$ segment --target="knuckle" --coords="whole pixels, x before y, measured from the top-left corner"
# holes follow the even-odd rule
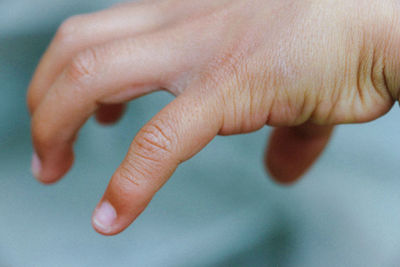
[[[162,171],[161,162],[155,164],[153,161],[151,162],[134,153],[125,159],[123,164],[119,168],[117,174],[118,178],[136,187],[143,185],[145,183],[152,182],[152,181],[156,182],[158,177],[162,176]]]
[[[74,36],[75,37],[79,29],[81,24],[80,23],[82,15],[77,15],[69,18],[64,21],[58,29],[55,36],[55,41],[59,43],[67,43],[71,42],[75,40]]]
[[[142,173],[137,169],[133,163],[128,160],[127,159],[120,167],[117,174],[118,178],[128,182],[130,184],[134,186],[139,186],[140,184],[140,180],[144,178]]]
[[[373,93],[379,98],[385,101],[395,101],[392,97],[393,95],[390,90],[387,80],[385,72],[385,67],[384,60],[383,56],[375,56],[374,52],[370,65],[369,72],[370,77],[369,78]]]
[[[264,82],[264,78],[248,69],[249,63],[239,56],[231,56],[227,61],[223,67],[223,72],[208,80],[214,84],[221,88],[219,92],[219,97],[223,111],[223,124],[221,133],[226,134],[250,132],[258,129],[264,125],[266,120],[265,116],[266,112],[263,107],[265,97],[263,96],[266,87]]]
[[[28,91],[26,98],[26,102],[28,109],[30,112],[32,114],[37,105],[38,101],[39,102],[37,97],[34,93],[32,88],[31,87]]]
[[[95,75],[96,71],[96,67],[98,63],[98,57],[99,51],[95,48],[89,48],[75,56],[66,70],[66,74],[67,78],[74,82],[79,84],[89,79]]]
[[[355,67],[356,72],[353,77],[349,76],[349,80],[354,81],[348,90],[353,91],[354,97],[345,97],[342,95],[340,100],[340,104],[348,105],[351,116],[345,120],[356,121],[369,121],[377,118],[386,113],[393,103],[392,97],[385,81],[384,66],[384,61],[380,51],[377,51],[375,47],[362,50]]]
[[[144,127],[139,133],[137,137],[134,141],[138,149],[134,150],[136,154],[140,154],[139,156],[148,160],[155,161],[159,161],[159,157],[162,155],[168,155],[168,156],[172,154],[172,149],[175,137],[174,131],[172,127],[168,125],[165,121],[159,120],[155,120]]]

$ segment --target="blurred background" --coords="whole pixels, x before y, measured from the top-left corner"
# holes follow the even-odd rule
[[[71,172],[58,184],[46,187],[35,181],[30,172],[31,152],[29,116],[25,104],[26,88],[37,63],[60,23],[71,15],[105,8],[117,1],[105,0],[0,0],[0,267],[38,266],[42,267],[67,266],[305,266],[400,266],[400,180],[398,171],[400,163],[400,116],[397,104],[387,116],[373,123],[341,126],[337,129],[327,150],[311,171],[295,186],[281,187],[270,180],[264,170],[262,158],[270,129],[267,127],[253,134],[228,137],[218,137],[203,151],[187,163],[183,164],[135,223],[120,235],[113,237],[102,237],[91,228],[91,215],[113,172],[123,158],[133,137],[140,127],[173,98],[165,93],[156,93],[131,102],[126,116],[114,127],[99,126],[92,120],[85,126],[76,145],[76,163]]]

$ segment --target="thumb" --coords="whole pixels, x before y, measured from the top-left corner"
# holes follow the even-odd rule
[[[100,233],[108,235],[117,234],[123,230],[143,211],[154,195],[163,185],[173,173],[180,163],[188,159],[198,152],[218,134],[222,122],[213,102],[212,97],[202,98],[198,90],[194,91],[187,90],[167,106],[142,128],[134,139],[126,157],[113,176],[103,197],[95,210],[92,221],[94,228]]]

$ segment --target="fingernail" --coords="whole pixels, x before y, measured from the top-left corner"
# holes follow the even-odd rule
[[[96,209],[93,218],[93,223],[97,229],[105,233],[106,233],[110,232],[113,224],[117,216],[117,214],[113,206],[107,201],[103,201],[101,205]]]
[[[37,154],[35,153],[33,153],[32,161],[31,165],[31,169],[34,176],[38,179],[40,178],[41,171],[42,165],[41,167],[41,162]]]

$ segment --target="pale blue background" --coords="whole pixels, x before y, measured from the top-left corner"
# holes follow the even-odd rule
[[[373,123],[342,126],[336,131],[332,142],[318,164],[294,187],[281,187],[271,182],[264,171],[261,159],[269,132],[268,128],[249,135],[216,138],[205,150],[188,162],[183,164],[139,219],[126,231],[115,237],[102,237],[91,229],[90,220],[92,210],[101,196],[113,171],[122,159],[130,142],[139,128],[172,98],[165,94],[159,93],[134,101],[121,123],[111,128],[104,128],[91,121],[85,127],[76,146],[77,163],[64,180],[55,186],[45,187],[34,180],[29,172],[31,152],[29,129],[29,118],[25,105],[26,88],[36,63],[60,22],[70,15],[106,7],[112,1],[46,0],[0,0],[0,266],[24,267],[29,266],[51,267],[58,266],[323,266],[400,266],[400,178],[398,173],[400,160],[400,117],[397,105],[389,115]]]

